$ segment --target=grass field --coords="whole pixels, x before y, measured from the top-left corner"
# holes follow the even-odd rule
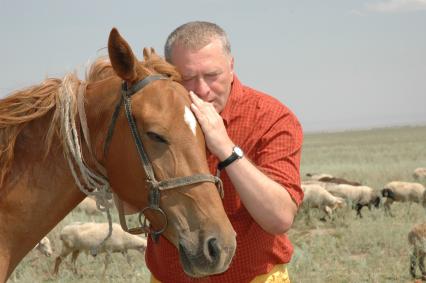
[[[338,212],[333,222],[320,222],[318,213],[302,211],[298,215],[293,229],[288,234],[295,246],[295,253],[289,267],[289,271],[294,282],[410,282],[407,234],[414,224],[426,221],[425,210],[417,204],[409,205],[405,203],[391,206],[396,217],[385,217],[383,207],[369,211],[364,208],[362,219],[356,219],[354,211],[348,208]],[[403,127],[394,128],[336,133],[330,133],[306,135],[302,157],[302,176],[309,172],[322,172],[355,180],[379,190],[389,181],[398,180],[413,181],[412,174],[415,167],[426,167],[426,127]]]
[[[337,211],[333,221],[319,222],[320,214],[312,209],[309,213],[303,210],[298,214],[289,236],[295,247],[294,256],[288,267],[292,282],[410,282],[407,234],[413,225],[426,220],[425,210],[417,204],[395,204],[391,207],[396,217],[386,217],[382,208],[370,210],[364,208],[362,219],[356,218],[353,210],[347,208]],[[426,167],[426,126],[379,129],[333,133],[306,134],[303,148],[301,172],[303,177],[308,172],[329,173],[333,175],[361,182],[378,190],[386,183],[393,180],[413,181],[412,173],[416,167]],[[54,259],[60,248],[58,234],[63,226],[74,221],[90,221],[87,216],[79,212],[72,212],[47,235],[53,243],[55,251],[52,258],[46,258],[35,251],[30,252],[17,268],[8,282],[149,282],[149,272],[145,266],[143,258],[137,251],[130,252],[133,261],[132,265],[128,265],[126,259],[120,254],[114,254],[106,275],[102,277],[104,255],[96,257],[81,255],[78,260],[79,275],[74,275],[71,271],[69,259],[63,261],[58,277],[52,277]],[[97,216],[94,221],[106,221],[105,217]]]

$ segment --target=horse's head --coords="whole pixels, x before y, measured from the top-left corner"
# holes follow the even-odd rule
[[[104,161],[112,188],[121,200],[144,212],[154,231],[165,229],[162,234],[178,249],[182,265],[187,274],[197,277],[224,272],[229,265],[236,248],[236,235],[224,210],[220,195],[215,185],[213,176],[210,175],[206,159],[205,144],[203,134],[190,108],[190,99],[186,89],[164,72],[159,71],[167,68],[154,68],[161,60],[163,65],[172,68],[151,49],[144,49],[145,62],[138,61],[127,43],[114,28],[110,34],[108,45],[109,55],[112,67],[123,82],[124,91],[122,105],[117,114],[113,132],[110,139],[107,156]],[[139,136],[142,147],[151,165],[156,184],[147,185],[147,181],[150,177],[143,165],[143,155],[137,147],[138,139],[135,135]],[[152,200],[156,195],[154,188],[159,181],[159,210],[151,209],[157,205]],[[147,200],[151,191],[151,203]],[[200,179],[193,182],[193,176]],[[163,73],[163,77],[158,77],[158,73]],[[170,189],[161,190],[169,185]],[[155,63],[149,64],[150,59]],[[133,130],[131,124],[135,123]],[[154,79],[149,79],[154,74]]]

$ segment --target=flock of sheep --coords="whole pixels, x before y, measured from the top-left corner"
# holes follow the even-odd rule
[[[105,254],[103,275],[106,271],[110,260],[111,253],[122,253],[126,258],[128,263],[131,264],[130,258],[128,254],[128,250],[136,250],[144,254],[147,243],[146,238],[131,234],[124,231],[119,224],[113,223],[111,236],[104,241],[109,232],[109,227],[108,223],[87,222],[74,222],[63,227],[59,236],[62,246],[61,251],[55,259],[54,274],[58,274],[61,262],[70,254],[72,254],[71,260],[73,272],[77,274],[76,260],[82,251],[94,257],[101,253]],[[74,210],[81,211],[91,216],[103,213],[97,209],[95,200],[87,196]],[[48,237],[45,237],[33,248],[49,258],[53,253],[52,245]]]
[[[378,191],[357,182],[346,180],[342,178],[334,177],[329,174],[315,174],[309,173],[305,175],[310,179],[302,182],[302,188],[305,194],[304,200],[302,206],[305,209],[318,209],[324,212],[324,216],[320,220],[332,219],[333,211],[351,204],[355,210],[358,217],[362,217],[361,210],[366,205],[370,210],[372,206],[378,208],[382,199],[385,199],[383,203],[385,214],[392,216],[391,208],[391,204],[395,202],[412,202],[420,204],[426,209],[426,189],[422,182],[426,182],[426,168],[418,168],[414,170],[413,176],[416,182],[393,181],[386,184],[382,189]],[[422,274],[421,279],[426,281],[426,270],[424,266],[424,259],[426,256],[426,223],[421,223],[414,226],[408,234],[408,242],[411,247],[410,266],[410,273],[415,279],[417,264]]]
[[[393,216],[390,209],[392,202],[413,202],[421,204],[426,208],[426,188],[420,183],[426,180],[426,168],[417,168],[412,176],[420,182],[409,182],[395,181],[386,184],[379,192],[360,183],[332,176],[328,174],[306,174],[310,179],[301,182],[305,195],[302,207],[308,209],[314,208],[324,212],[323,220],[332,219],[334,210],[351,205],[356,211],[357,217],[362,217],[361,210],[366,205],[370,210],[372,206],[379,207],[380,201],[384,199],[385,214]],[[55,261],[54,274],[58,274],[60,265],[63,259],[72,254],[73,271],[77,274],[76,261],[80,253],[84,252],[94,256],[100,253],[105,253],[104,274],[109,262],[111,253],[123,253],[130,265],[130,261],[127,251],[133,249],[143,253],[146,248],[146,238],[124,232],[119,224],[114,223],[111,237],[103,242],[108,232],[108,223],[86,222],[88,223],[76,222],[63,227],[60,233],[62,249]],[[426,279],[426,271],[424,265],[424,259],[426,255],[426,223],[419,223],[408,234],[408,241],[412,249],[410,260],[410,274],[415,277],[417,264],[422,274],[422,279]],[[88,215],[102,214],[97,208],[94,200],[88,197],[79,204],[76,210],[84,212]],[[49,239],[45,237],[33,248],[50,257],[53,253]]]

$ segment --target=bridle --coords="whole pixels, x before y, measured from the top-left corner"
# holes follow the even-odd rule
[[[104,147],[104,156],[107,156],[108,151],[111,140],[120,109],[122,104],[124,104],[125,113],[137,150],[140,159],[144,169],[146,177],[146,183],[149,190],[148,197],[148,206],[142,209],[139,213],[139,221],[140,227],[128,228],[123,207],[120,200],[117,206],[119,214],[120,223],[124,231],[134,234],[150,234],[155,241],[158,241],[159,236],[166,230],[168,223],[166,213],[160,208],[160,192],[166,190],[173,189],[197,183],[208,182],[214,183],[217,187],[222,198],[223,198],[223,186],[219,177],[208,174],[196,174],[189,176],[172,178],[159,181],[155,178],[155,174],[151,163],[145,150],[134,118],[132,114],[131,103],[131,97],[150,83],[157,80],[167,80],[170,78],[157,74],[148,76],[129,87],[126,82],[122,82],[121,94],[121,98],[117,104],[114,111]],[[164,226],[158,230],[153,230],[147,223],[144,214],[150,210],[159,213],[164,220]]]

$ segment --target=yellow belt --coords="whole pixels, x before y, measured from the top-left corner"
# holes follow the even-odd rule
[[[290,283],[290,279],[289,278],[287,269],[285,264],[275,265],[274,267],[269,273],[260,275],[254,278],[250,283]],[[152,274],[151,277],[150,283],[162,283],[156,279]]]

